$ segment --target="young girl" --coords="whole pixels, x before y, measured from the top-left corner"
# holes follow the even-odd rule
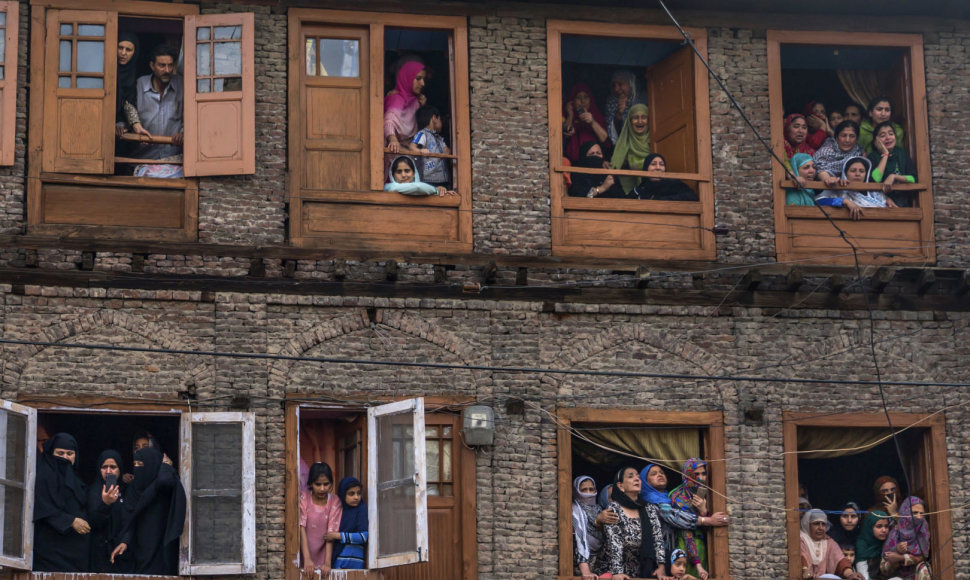
[[[342,510],[340,500],[331,492],[333,487],[333,474],[329,465],[322,462],[316,462],[310,468],[308,483],[309,490],[301,493],[300,504],[300,539],[304,574],[310,576],[317,570],[324,578],[330,574],[333,549],[333,543],[326,538],[327,532],[338,532]]]
[[[861,219],[863,212],[862,207],[897,207],[895,203],[880,191],[825,190],[816,198],[819,205],[838,205],[829,202],[837,202],[841,201],[841,205],[849,209],[851,218],[855,220]],[[840,182],[845,184],[863,182],[868,182],[871,163],[866,157],[851,157],[845,160]]]
[[[337,494],[342,502],[342,513],[338,532],[330,532],[326,533],[326,539],[337,543],[333,551],[333,569],[365,569],[365,548],[368,538],[368,517],[366,503],[362,501],[362,483],[354,477],[345,477],[339,482]]]
[[[674,549],[671,554],[670,560],[671,572],[671,576],[677,580],[698,580],[696,577],[686,573],[687,561],[687,555],[685,551],[681,549]]]
[[[389,172],[389,182],[385,184],[384,191],[391,191],[410,196],[457,195],[456,191],[451,191],[442,186],[435,186],[421,181],[416,170],[416,164],[411,157],[402,155],[397,157],[392,161]]]
[[[892,184],[897,183],[915,183],[917,179],[915,166],[908,154],[899,144],[893,123],[887,121],[876,125],[874,129],[873,152],[869,154],[869,159],[873,166],[872,175],[872,181],[884,183],[888,188],[891,199],[901,207],[909,207],[913,205],[912,194],[908,192],[900,192],[892,193]]]

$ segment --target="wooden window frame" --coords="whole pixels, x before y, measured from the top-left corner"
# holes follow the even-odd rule
[[[886,209],[882,208],[866,208],[862,221],[851,221],[847,209],[828,207],[824,209],[850,237],[860,249],[859,260],[864,263],[933,263],[936,259],[930,150],[926,97],[923,39],[922,35],[858,32],[768,30],[767,35],[767,54],[771,140],[780,159],[785,159],[783,119],[784,115],[781,52],[781,45],[900,47],[909,51],[912,111],[908,111],[908,138],[915,152],[913,159],[920,177],[918,192],[919,207]],[[784,183],[787,179],[784,168],[772,161],[772,180],[777,261],[782,262],[810,259],[841,265],[854,264],[851,248],[839,239],[840,233],[829,224],[822,210],[817,207],[786,206]],[[904,227],[916,233],[918,239],[906,238],[897,232]],[[796,247],[795,242],[799,237],[806,238],[806,246]],[[816,247],[812,242],[811,237],[816,237],[825,247]],[[868,237],[873,239],[871,245],[862,241]]]
[[[22,558],[11,557],[0,554],[0,566],[16,569],[28,569],[32,568],[33,544],[33,506],[34,496],[33,492],[36,473],[35,467],[37,446],[36,442],[37,412],[35,408],[5,400],[0,400],[0,409],[8,413],[18,414],[26,417],[26,437],[24,453],[25,457],[24,502],[21,516],[23,521]]]
[[[553,253],[558,256],[663,260],[714,260],[716,253],[714,234],[714,196],[712,164],[708,72],[694,56],[693,72],[695,136],[697,151],[697,171],[693,173],[667,173],[669,177],[698,182],[698,202],[681,202],[646,200],[569,198],[561,175],[571,170],[562,164],[562,125],[559,121],[563,106],[561,42],[563,35],[574,35],[684,41],[681,33],[673,26],[604,23],[578,21],[548,20],[547,25],[547,49],[550,173]],[[603,220],[632,221],[643,222],[645,232],[652,226],[663,226],[667,220],[689,220],[698,231],[693,244],[670,243],[659,240],[620,240],[592,245],[579,240],[569,241],[568,234],[571,214],[577,220],[589,220],[599,213]],[[686,28],[700,53],[707,58],[707,30],[700,28]]]
[[[889,418],[896,429],[913,427],[926,430],[928,477],[926,488],[932,492],[932,497],[922,498],[929,503],[933,515],[928,518],[932,540],[931,563],[934,578],[941,580],[954,580],[954,562],[951,542],[942,540],[949,537],[952,532],[952,518],[950,510],[950,492],[948,475],[945,416],[941,414],[890,413]],[[857,427],[889,427],[886,415],[882,413],[844,413],[822,416],[816,413],[791,412],[783,412],[783,434],[785,489],[785,506],[797,506],[799,478],[798,471],[797,427],[830,427],[834,428]],[[786,509],[789,564],[789,578],[801,578],[799,512],[792,509]]]
[[[704,445],[709,473],[709,485],[716,492],[710,496],[712,512],[727,512],[725,447],[723,414],[719,411],[707,412],[669,412],[644,410],[569,408],[558,410],[558,474],[559,580],[579,580],[578,576],[573,576],[573,535],[571,515],[572,491],[572,455],[571,426],[575,423],[603,423],[640,426],[648,425],[660,427],[679,426],[704,429]],[[709,533],[709,570],[711,580],[730,580],[728,534],[729,527],[713,527]]]
[[[467,19],[463,17],[401,13],[387,13],[291,8],[289,12],[289,115],[291,126],[288,136],[289,168],[290,239],[293,245],[303,247],[345,247],[359,249],[424,252],[470,252],[472,248],[471,166]],[[453,139],[449,144],[455,157],[457,180],[455,186],[458,196],[411,197],[384,191],[383,79],[384,33],[385,27],[445,30],[451,33]],[[302,134],[292,125],[300,117],[306,105],[296,95],[301,95],[301,73],[305,67],[301,50],[303,28],[311,25],[336,25],[369,27],[370,69],[359,73],[369,82],[369,126],[365,128],[368,170],[361,180],[369,185],[368,190],[350,192],[309,190],[301,188],[304,165]],[[416,236],[381,236],[358,233],[316,235],[308,232],[305,205],[333,206],[353,204],[374,207],[394,207],[406,212],[422,208],[449,208],[457,212],[457,236],[453,239],[436,239],[432,241]]]
[[[3,77],[0,81],[0,166],[8,166],[13,165],[15,160],[16,132],[17,127],[16,116],[18,85],[18,76],[19,30],[20,26],[19,11],[19,2],[15,0],[2,0],[0,4],[0,12],[6,13],[6,24],[4,30],[5,49],[3,56]]]

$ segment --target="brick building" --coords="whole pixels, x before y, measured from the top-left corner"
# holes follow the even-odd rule
[[[423,397],[428,528],[418,533],[390,517],[383,538],[429,535],[428,563],[383,568],[383,578],[547,578],[572,575],[569,509],[573,476],[591,469],[601,487],[625,460],[620,452],[677,462],[687,450],[710,459],[714,508],[731,512],[732,524],[709,535],[712,578],[799,577],[797,491],[802,481],[816,506],[834,510],[851,498],[867,508],[875,476],[891,473],[929,506],[935,578],[957,578],[970,562],[961,516],[970,500],[966,429],[970,212],[963,204],[970,97],[970,10],[954,3],[890,1],[874,16],[858,2],[821,2],[805,8],[748,0],[726,7],[704,0],[669,3],[677,18],[761,134],[783,155],[783,115],[819,98],[841,107],[865,80],[892,96],[918,173],[909,208],[873,209],[855,223],[845,210],[785,206],[784,175],[662,11],[630,2],[166,2],[37,0],[0,2],[4,39],[0,80],[0,299],[2,303],[1,397],[4,402],[3,573],[30,567],[30,536],[21,509],[30,504],[33,426],[79,434],[82,476],[94,475],[93,459],[104,446],[125,446],[136,429],[150,429],[176,459],[191,500],[181,573],[297,578],[300,461],[327,460],[340,477],[399,460],[368,452],[367,409]],[[633,69],[650,110],[652,145],[699,195],[696,203],[569,197],[564,178],[561,117],[568,88],[583,80],[605,101],[612,71]],[[114,138],[117,31],[136,31],[144,41],[185,48],[185,178],[165,180],[114,174],[126,161]],[[408,198],[384,191],[382,100],[399,57],[418,54],[434,72],[426,91],[445,116],[456,196]],[[461,413],[474,403],[495,411],[494,446],[463,445]],[[904,458],[901,465],[891,440],[882,393]],[[391,419],[395,441],[415,432]],[[329,59],[336,42],[343,51],[337,70]],[[663,448],[666,432],[689,442]]]

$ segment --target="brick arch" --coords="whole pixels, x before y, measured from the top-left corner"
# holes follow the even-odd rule
[[[192,350],[191,346],[184,343],[177,334],[166,327],[123,312],[104,309],[81,316],[74,320],[63,322],[46,327],[34,338],[45,342],[69,344],[70,339],[82,337],[93,330],[114,326],[141,338],[147,343],[163,349],[182,350]],[[52,347],[43,345],[18,345],[12,348],[8,346],[4,353],[3,383],[9,385],[18,383],[24,370],[36,356]],[[186,371],[185,378],[199,381],[209,371],[212,365],[206,362],[200,362]]]
[[[853,349],[854,356],[866,360],[872,360],[869,348],[869,331],[868,326],[851,330],[841,330],[837,336],[831,336],[798,351],[790,357],[784,364],[779,366],[780,372],[795,372],[801,367]],[[929,369],[922,349],[913,348],[910,341],[902,339],[885,341],[886,336],[882,336],[877,331],[875,348],[877,357],[887,356],[906,361],[917,372],[928,377],[933,376]],[[897,332],[890,336],[901,334]]]

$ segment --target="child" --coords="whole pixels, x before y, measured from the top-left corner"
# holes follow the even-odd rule
[[[854,563],[855,559],[855,548],[854,544],[850,543],[844,543],[839,545],[845,558],[847,558]]]
[[[300,493],[300,514],[299,519],[301,552],[303,560],[303,573],[309,577],[316,571],[326,578],[330,573],[333,550],[333,543],[326,538],[327,533],[338,531],[342,512],[340,500],[332,493],[333,475],[329,465],[318,461],[310,467],[308,482],[309,491]]]
[[[687,561],[687,555],[685,551],[680,549],[675,549],[671,552],[670,561],[670,570],[671,576],[677,580],[699,580],[695,577],[686,573]]]
[[[362,501],[362,483],[354,477],[345,477],[339,482],[337,494],[342,502],[342,513],[338,532],[328,532],[325,538],[336,542],[333,554],[333,569],[365,569],[365,547],[368,537],[368,517],[366,503]]]
[[[421,181],[417,174],[415,161],[411,157],[403,155],[397,157],[392,161],[389,171],[389,182],[385,184],[384,190],[412,196],[451,195],[457,195],[455,191],[448,190],[443,186],[435,186]]]
[[[438,109],[431,105],[425,105],[417,110],[416,115],[417,126],[421,128],[412,140],[410,150],[415,153],[451,154],[450,149],[439,132],[442,128],[442,121]],[[447,190],[451,180],[448,160],[434,157],[421,157],[418,161],[421,179],[426,183],[436,186],[444,186]]]

